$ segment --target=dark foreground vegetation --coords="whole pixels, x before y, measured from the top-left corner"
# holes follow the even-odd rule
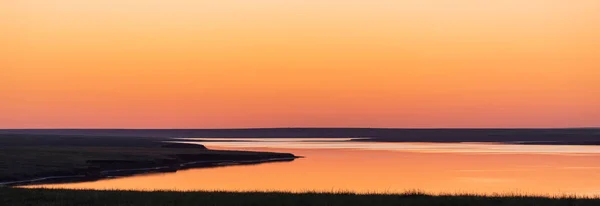
[[[352,206],[397,206],[426,205],[465,206],[469,205],[478,206],[505,206],[524,205],[563,206],[571,205],[575,206],[600,205],[600,199],[568,197],[557,197],[553,198],[512,195],[485,196],[469,195],[450,195],[432,196],[414,192],[393,195],[381,194],[323,193],[301,193],[297,194],[277,192],[170,192],[163,191],[151,192],[125,191],[60,190],[7,188],[0,188],[0,205],[8,205],[15,206],[28,205],[51,206],[77,206],[81,205],[92,206],[99,206],[110,205],[121,206],[184,205],[204,205],[227,206],[249,205],[262,206]]]
[[[260,138],[278,138],[287,137],[310,138],[314,137],[331,138],[367,137],[372,139],[362,141],[393,142],[503,142],[519,144],[561,144],[584,145],[600,145],[600,128],[577,128],[555,129],[396,129],[374,128],[260,128],[256,129],[59,129],[37,130],[0,130],[0,133],[43,134],[74,135],[128,136],[143,136],[159,138],[176,137],[228,137],[245,138],[249,137]]]
[[[0,134],[0,185],[14,185],[29,184],[34,182],[14,183],[18,181],[49,177],[59,177],[42,180],[44,183],[55,182],[85,181],[99,179],[109,176],[122,176],[148,172],[172,172],[184,168],[215,166],[230,163],[258,163],[266,161],[289,160],[295,158],[293,154],[278,153],[210,150],[201,145],[195,145],[164,143],[165,138],[119,137],[80,136],[66,135],[34,135],[12,134]]]

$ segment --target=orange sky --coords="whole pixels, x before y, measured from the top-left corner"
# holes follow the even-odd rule
[[[328,127],[563,127],[600,126],[600,4],[598,0],[330,0],[223,0],[217,1],[167,0],[0,0],[0,128],[153,128],[294,127]]]

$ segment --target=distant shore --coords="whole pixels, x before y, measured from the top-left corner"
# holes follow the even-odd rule
[[[553,144],[576,145],[600,145],[600,128],[553,128],[531,129],[442,129],[407,129],[385,128],[256,128],[254,129],[8,129],[0,130],[0,134],[57,135],[134,137],[145,137],[158,139],[183,138],[371,138],[363,141],[388,142],[498,142],[528,144]]]

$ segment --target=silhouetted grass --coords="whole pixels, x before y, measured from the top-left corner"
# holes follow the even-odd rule
[[[514,194],[485,196],[469,194],[437,195],[429,195],[416,191],[412,191],[401,194],[357,194],[346,192],[319,193],[315,192],[297,193],[273,192],[224,192],[220,191],[208,192],[182,192],[160,191],[150,192],[128,191],[63,190],[6,188],[0,188],[0,204],[14,206],[29,205],[52,206],[74,206],[84,205],[89,206],[112,205],[125,206],[148,205],[207,205],[230,206],[245,205],[268,206],[284,205],[295,206],[356,206],[360,205],[377,206],[422,205],[456,206],[463,205],[502,206],[507,205],[532,205],[555,206],[572,205],[585,206],[600,205],[600,199],[596,198],[568,196],[548,197],[542,197]]]

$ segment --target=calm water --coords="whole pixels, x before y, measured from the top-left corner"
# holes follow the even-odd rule
[[[600,195],[600,146],[547,146],[470,143],[401,143],[351,142],[345,139],[246,139],[235,141],[213,138],[211,142],[201,142],[211,149],[224,149],[287,152],[306,157],[290,162],[271,163],[256,165],[195,169],[162,174],[152,174],[82,183],[51,185],[44,185],[44,187],[60,188],[157,190],[222,190],[243,191],[252,190],[307,191],[401,192],[413,189],[434,193],[472,192],[479,193],[496,193],[517,192],[535,194],[563,194]]]

